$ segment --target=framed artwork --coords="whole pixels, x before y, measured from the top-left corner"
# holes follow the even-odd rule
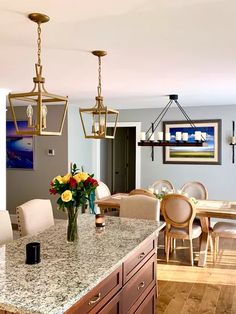
[[[220,119],[214,120],[192,120],[197,129],[192,128],[187,121],[167,121],[163,122],[163,132],[170,132],[171,136],[171,141],[174,141],[176,132],[187,132],[189,137],[189,142],[194,142],[195,138],[195,131],[200,131],[206,133],[206,140],[207,146],[196,147],[192,146],[188,147],[167,147],[169,146],[163,148],[163,164],[198,164],[217,165],[221,164],[221,127],[222,123]]]
[[[7,168],[10,169],[12,168],[17,169],[23,169],[34,170],[34,150],[33,136],[29,135],[17,135],[15,131],[14,121],[6,121],[6,152]],[[27,128],[28,121],[19,121],[18,125],[21,130]]]

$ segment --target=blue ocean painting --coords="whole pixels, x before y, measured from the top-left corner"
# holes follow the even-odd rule
[[[34,167],[33,160],[33,137],[29,135],[29,136],[16,135],[14,124],[13,121],[7,121],[6,128],[6,150],[7,168],[31,169]],[[18,121],[18,126],[20,130],[27,129],[27,121]]]
[[[188,141],[190,142],[194,142],[195,140],[195,131],[199,131],[207,133],[206,134],[206,140],[207,146],[195,147],[170,147],[170,157],[175,158],[215,158],[215,129],[216,128],[208,126],[210,127],[196,127],[196,130],[191,127],[170,127],[171,138],[171,142],[175,142],[175,136],[176,132],[184,132],[188,133],[189,138]]]

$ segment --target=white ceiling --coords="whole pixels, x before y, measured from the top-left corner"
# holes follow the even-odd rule
[[[0,63],[0,88],[7,88],[13,91],[26,91],[31,90],[36,58],[36,25],[27,19],[27,13],[40,12],[48,14],[51,18],[50,23],[42,25],[44,75],[46,79],[46,87],[48,91],[69,96],[72,104],[93,104],[97,83],[97,59],[88,52],[95,49],[103,49],[108,51],[108,55],[103,59],[102,75],[103,79],[103,93],[107,104],[117,108],[156,107],[165,105],[167,100],[161,95],[178,92],[181,105],[229,105],[236,104],[236,42],[235,38],[236,22],[236,0],[85,0],[0,0],[1,17],[0,22]]]

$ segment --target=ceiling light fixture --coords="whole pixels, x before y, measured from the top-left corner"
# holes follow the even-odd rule
[[[207,134],[197,130],[197,129],[193,122],[181,105],[179,104],[178,99],[178,95],[174,94],[169,95],[169,101],[157,117],[151,124],[150,128],[145,132],[141,132],[141,139],[138,143],[139,146],[152,146],[152,162],[154,159],[154,146],[161,146],[163,147],[168,146],[198,146],[207,146],[206,139]],[[155,141],[155,132],[162,121],[167,112],[174,102],[185,118],[187,122],[194,131],[195,141],[189,141],[189,134],[187,133],[176,132],[174,136],[169,133],[157,132]]]
[[[68,96],[61,96],[47,92],[44,85],[46,79],[42,76],[41,53],[41,24],[47,22],[51,19],[46,15],[38,13],[32,13],[28,15],[29,19],[37,24],[37,32],[38,36],[37,41],[37,45],[38,49],[37,54],[38,59],[35,65],[36,73],[36,77],[33,78],[34,88],[30,92],[9,94],[8,97],[14,121],[15,128],[17,134],[24,135],[45,135],[56,136],[62,134],[63,127],[65,120],[68,104]],[[28,103],[26,113],[28,120],[28,129],[19,129],[16,114],[15,108],[18,101],[23,102],[26,104]],[[61,106],[61,118],[58,122],[58,126],[54,118],[53,111],[51,114],[49,107],[51,107],[50,105],[63,105],[63,107]],[[51,127],[57,127],[57,131],[45,131],[46,128],[48,128],[47,123],[47,119],[48,113],[51,117],[50,120],[52,120]]]
[[[98,95],[95,97],[96,103],[94,107],[90,108],[80,108],[80,115],[85,138],[100,139],[114,139],[118,120],[119,113],[117,110],[111,109],[103,105],[103,100],[101,84],[101,58],[107,54],[106,51],[95,50],[97,51],[92,51],[92,54],[98,57],[98,84],[97,91]]]

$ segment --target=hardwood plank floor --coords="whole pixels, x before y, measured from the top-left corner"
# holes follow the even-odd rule
[[[170,262],[166,264],[163,244],[163,236],[161,233],[159,242],[158,255],[157,275],[158,283],[158,295],[156,313],[161,314],[214,314],[236,314],[236,240],[224,239],[220,239],[220,253],[215,264],[213,264],[213,258],[211,252],[208,252],[206,267],[202,268],[198,267],[197,264],[199,253],[199,241],[194,239],[194,267],[190,266],[189,253],[189,245],[188,241],[183,242],[177,240],[177,248],[170,256]]]

